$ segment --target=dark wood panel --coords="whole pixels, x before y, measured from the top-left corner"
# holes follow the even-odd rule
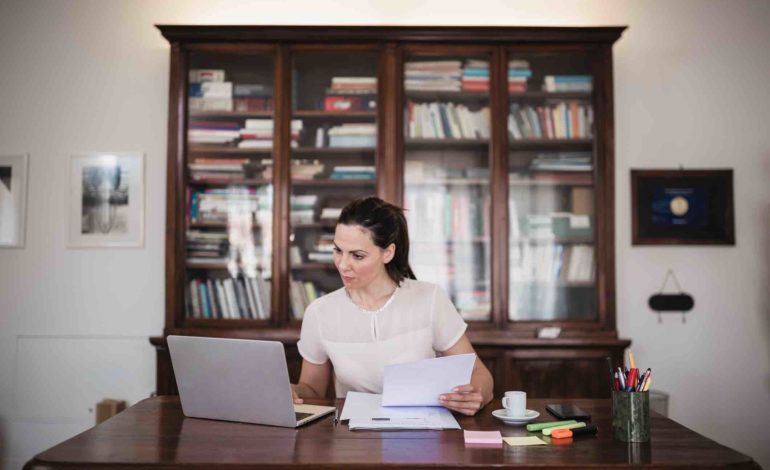
[[[414,468],[446,469],[473,468],[536,468],[544,470],[639,467],[660,469],[710,468],[755,469],[761,468],[750,457],[719,444],[657,413],[651,413],[651,439],[650,443],[628,444],[614,439],[611,430],[611,400],[568,400],[590,413],[599,431],[595,437],[576,438],[559,446],[547,436],[548,446],[495,449],[464,447],[463,431],[429,431],[373,432],[350,431],[345,424],[335,425],[331,415],[297,429],[184,418],[178,397],[155,397],[141,402],[83,433],[37,455],[24,466],[25,470],[35,470],[63,468],[84,470],[99,469],[272,468],[334,469]],[[492,417],[491,411],[501,407],[500,400],[495,400],[474,416],[456,416],[461,428],[471,430],[499,430],[503,436],[527,436],[526,428],[505,425]],[[541,414],[537,422],[553,420],[544,408],[548,401],[529,399],[527,405]],[[341,409],[344,400],[317,400],[317,404],[334,404]]]

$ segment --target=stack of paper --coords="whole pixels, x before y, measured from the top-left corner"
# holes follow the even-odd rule
[[[357,429],[376,430],[433,429],[437,430],[446,429],[460,429],[459,425],[450,411],[442,407],[382,407],[382,395],[348,391],[340,420],[344,421],[348,420],[349,427],[352,431]]]
[[[503,440],[500,431],[474,431],[464,430],[464,438],[466,447],[502,447]]]
[[[471,353],[421,360],[409,363],[389,365],[384,367],[383,388],[383,406],[442,406],[439,402],[439,395],[446,393],[450,393],[454,387],[470,383],[473,368],[476,358],[476,354]]]

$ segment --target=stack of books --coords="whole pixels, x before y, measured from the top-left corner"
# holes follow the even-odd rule
[[[244,165],[249,164],[250,160],[242,158],[212,158],[200,157],[193,160],[188,166],[191,181],[199,181],[222,182],[235,180],[244,177]]]
[[[488,139],[490,134],[489,128],[490,118],[490,111],[488,107],[483,107],[479,110],[473,111],[461,104],[433,102],[429,103],[415,103],[410,101],[407,105],[408,132],[410,138],[447,139]]]
[[[244,128],[239,131],[240,140],[238,144],[238,148],[271,149],[273,144],[273,133],[274,125],[272,119],[246,119]],[[303,128],[303,120],[295,119],[291,121],[291,144],[292,148],[296,148]]]
[[[458,60],[440,60],[436,61],[416,61],[406,62],[404,66],[405,79],[404,86],[406,91],[462,91],[462,85],[461,79],[463,74],[462,69],[462,62]]]
[[[530,162],[530,170],[535,171],[570,172],[589,172],[593,169],[592,160],[592,154],[589,152],[558,152],[554,153],[538,153],[534,159]]]
[[[227,222],[230,218],[245,214],[255,214],[259,211],[271,212],[271,195],[262,189],[259,194],[257,189],[231,187],[229,188],[208,188],[202,191],[191,191],[189,205],[190,211],[190,221],[195,222]]]
[[[528,61],[524,60],[511,60],[508,64],[508,89],[509,93],[523,92],[527,92],[527,80],[533,75]]]
[[[329,179],[336,180],[374,180],[375,176],[375,166],[354,166],[338,165],[333,167],[333,170]]]
[[[236,83],[233,87],[233,106],[235,111],[240,112],[260,112],[273,111],[274,107],[273,94],[273,89],[272,85],[268,85],[255,83]]]
[[[331,86],[326,91],[326,95],[323,101],[322,109],[326,111],[340,112],[349,111],[367,111],[376,109],[377,77],[361,77],[339,76],[332,78]]]
[[[536,281],[543,282],[577,282],[582,283],[594,281],[595,274],[593,246],[584,244],[565,245],[559,244],[518,244],[512,246],[510,250],[511,262],[511,283]]]
[[[462,78],[461,82],[463,91],[482,92],[488,92],[490,80],[489,75],[489,62],[484,60],[474,60],[466,60],[462,73]]]
[[[228,260],[229,246],[228,234],[224,232],[208,232],[196,230],[188,230],[186,235],[187,239],[187,264],[190,265],[214,263],[224,263]]]
[[[551,139],[567,139],[588,138],[592,137],[593,119],[593,110],[589,103],[562,101],[549,106],[522,106],[517,103],[511,104],[508,120],[509,135],[515,140],[536,138]]]
[[[308,252],[308,260],[312,262],[330,263],[334,263],[334,234],[331,233],[321,235],[314,247],[313,251]]]
[[[225,71],[220,69],[191,69],[189,72],[188,106],[190,111],[225,111],[230,112],[233,108],[233,83],[225,81]]]
[[[341,214],[342,208],[330,207],[322,208],[321,213],[319,217],[321,221],[327,223],[332,222],[336,222]]]
[[[347,123],[332,127],[328,131],[329,147],[374,147],[376,144],[376,125],[372,123]]]
[[[307,195],[292,195],[290,201],[290,222],[292,225],[303,224],[310,224],[314,222],[315,210],[319,195],[313,194]]]
[[[592,76],[588,75],[547,75],[544,77],[543,90],[549,92],[592,92]]]
[[[294,180],[312,180],[323,173],[324,169],[324,165],[318,160],[295,159],[291,161],[291,178]]]
[[[188,140],[191,144],[216,145],[226,145],[234,143],[240,137],[240,127],[237,122],[221,121],[190,121],[188,132]]]

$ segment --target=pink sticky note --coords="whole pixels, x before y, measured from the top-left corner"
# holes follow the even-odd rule
[[[464,430],[464,437],[465,445],[469,447],[473,446],[476,447],[480,446],[489,447],[501,447],[503,442],[500,431],[474,431]]]

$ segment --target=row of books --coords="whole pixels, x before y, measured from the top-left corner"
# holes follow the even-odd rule
[[[462,61],[458,60],[437,60],[435,61],[409,61],[404,64],[404,86],[407,91],[462,91]]]
[[[272,218],[272,194],[270,189],[266,187],[256,188],[247,188],[230,187],[226,188],[209,188],[202,190],[188,190],[188,198],[189,218],[191,222],[232,222],[236,219],[253,221],[260,225],[270,225]]]
[[[408,138],[462,139],[488,139],[490,134],[489,128],[490,124],[490,112],[489,107],[483,107],[474,111],[462,104],[436,102],[424,103],[417,103],[409,101],[407,105],[407,124]]]
[[[273,94],[273,86],[268,84],[254,83],[234,83],[226,80],[225,69],[190,69],[189,74],[188,104],[190,111],[223,111],[228,112],[233,111],[248,112],[273,111],[274,107]]]
[[[490,199],[488,191],[480,191],[476,188],[467,186],[459,186],[449,189],[445,187],[431,187],[417,186],[405,194],[406,219],[412,237],[422,240],[444,241],[451,240],[472,240],[489,238],[489,227]]]
[[[321,109],[333,112],[360,111],[370,111],[376,109],[377,77],[370,77],[336,76],[331,78],[331,86],[326,90]]]
[[[270,315],[270,282],[259,276],[251,277],[216,279],[208,278],[194,279],[189,283],[186,296],[188,316],[193,318],[222,319],[268,319]]]
[[[512,283],[537,281],[542,282],[593,282],[595,275],[594,250],[593,246],[585,244],[566,245],[558,244],[541,244],[537,245],[525,244],[515,244],[509,249],[510,265],[510,279]]]
[[[291,277],[289,285],[289,297],[293,318],[297,320],[301,320],[307,307],[316,299],[326,294],[319,289],[313,282],[297,280]]]
[[[557,212],[521,214],[518,209],[519,204],[515,198],[511,197],[508,202],[509,234],[511,240],[522,240],[533,239],[546,240],[558,237],[563,238],[587,238],[593,236],[593,209],[592,192],[584,188],[573,188],[572,194],[575,199],[572,206],[572,212]]]
[[[292,224],[310,224],[316,222],[316,214],[319,201],[319,196],[316,194],[307,194],[305,195],[291,195],[290,200],[290,220]],[[319,216],[320,221],[329,223],[337,220],[341,212],[341,207],[328,206],[321,208]]]
[[[563,101],[556,104],[545,106],[532,106],[528,105],[522,106],[517,103],[511,104],[508,120],[508,128],[509,134],[514,140],[529,139],[567,139],[588,138],[592,137],[593,121],[593,111],[590,104],[571,101],[572,102]]]

